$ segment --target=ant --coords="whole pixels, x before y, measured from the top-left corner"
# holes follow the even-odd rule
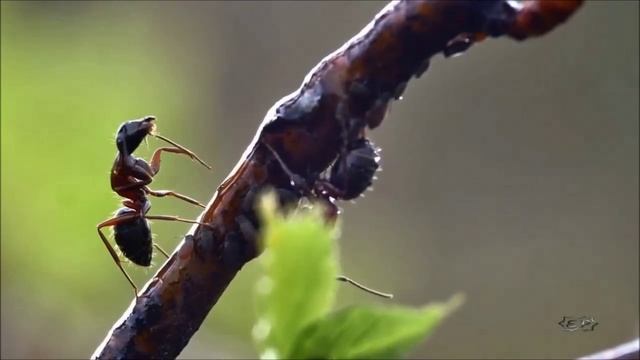
[[[302,196],[311,196],[323,200],[329,207],[329,217],[333,219],[338,215],[339,210],[332,199],[352,200],[362,195],[372,184],[375,179],[375,174],[378,170],[380,157],[378,148],[368,139],[361,137],[346,144],[344,150],[338,156],[331,168],[329,178],[319,178],[316,174],[311,181],[304,177],[293,172],[285,163],[278,153],[268,144],[264,142],[290,179],[292,186],[298,190]]]
[[[332,167],[328,178],[316,178],[311,183],[306,179],[290,170],[278,153],[267,142],[263,142],[271,152],[291,181],[293,187],[297,189],[303,196],[313,196],[324,201],[328,205],[329,211],[328,215],[333,221],[340,212],[332,199],[352,200],[362,195],[372,184],[379,166],[379,149],[374,146],[372,142],[362,136],[345,145],[344,149],[335,161]],[[393,298],[393,294],[384,293],[365,286],[346,276],[340,275],[335,280],[348,283],[364,291],[377,296],[389,299]]]
[[[125,199],[121,202],[124,206],[117,211],[114,217],[106,220],[97,225],[97,230],[99,235],[116,264],[133,288],[137,299],[138,289],[131,278],[124,269],[117,254],[101,230],[104,227],[113,226],[115,242],[125,257],[136,264],[145,267],[150,266],[152,255],[152,246],[159,250],[166,258],[170,256],[158,245],[152,241],[151,230],[147,219],[158,220],[176,221],[194,224],[207,225],[194,220],[184,219],[176,216],[160,215],[147,215],[151,205],[147,195],[159,197],[172,196],[203,208],[201,203],[187,196],[168,190],[152,190],[148,186],[152,181],[154,176],[159,172],[162,152],[166,152],[186,155],[209,169],[212,169],[196,155],[186,148],[165,137],[155,133],[155,116],[147,116],[143,118],[129,121],[122,124],[116,134],[116,144],[118,152],[111,170],[111,189]],[[156,137],[172,145],[171,147],[159,147],[153,154],[149,162],[131,155],[148,135]]]

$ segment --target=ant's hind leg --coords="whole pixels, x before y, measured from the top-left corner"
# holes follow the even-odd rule
[[[138,216],[137,214],[135,215],[126,215],[109,219],[104,221],[97,225],[97,230],[99,235],[107,249],[117,266],[126,278],[133,288],[135,297],[138,298],[138,290],[136,286],[131,278],[122,266],[120,259],[114,249],[108,241],[105,235],[102,233],[101,228],[109,226],[113,226],[124,220],[129,220],[134,217]]]
[[[144,215],[144,218],[152,220],[157,220],[174,221],[187,223],[196,224],[203,226],[215,231],[215,228],[211,225],[194,220],[186,219],[175,216],[167,215]]]
[[[161,248],[158,244],[154,242],[153,245],[158,251],[160,251],[168,260],[169,256],[168,253]]]
[[[144,187],[144,191],[149,195],[159,197],[172,196],[185,201],[202,208],[205,208],[205,206],[196,200],[193,199],[187,196],[168,190],[153,190],[147,187]]]

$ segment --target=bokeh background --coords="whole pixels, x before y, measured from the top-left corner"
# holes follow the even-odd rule
[[[383,150],[383,170],[373,192],[355,204],[345,203],[340,257],[345,274],[396,295],[395,303],[418,305],[464,291],[468,302],[427,341],[412,353],[412,357],[462,358],[553,358],[583,355],[638,336],[638,88],[638,2],[588,2],[571,21],[545,37],[521,43],[505,39],[485,41],[453,60],[438,56],[425,76],[409,85],[403,101],[396,102],[382,126],[370,135]],[[180,157],[166,155],[154,188],[174,189],[206,202],[236,163],[268,108],[278,99],[297,88],[310,68],[362,28],[385,3],[375,2],[1,2],[2,297],[2,358],[87,358],[131,301],[131,290],[97,236],[94,225],[111,215],[120,203],[109,187],[109,172],[115,153],[114,134],[121,121],[156,114],[161,133],[187,146],[215,166],[210,172]],[[243,269],[181,356],[185,358],[248,358],[256,356],[249,334],[254,319],[252,289],[259,267],[252,262]],[[160,245],[173,250],[189,226],[155,221],[152,228]],[[564,333],[557,323],[565,315],[591,315],[600,323],[593,332]],[[200,210],[173,199],[155,199],[152,212],[195,218]],[[379,301],[344,286],[339,293],[340,305]],[[140,285],[150,278],[162,260],[149,270],[127,267]],[[152,138],[137,154],[147,158],[160,143]]]

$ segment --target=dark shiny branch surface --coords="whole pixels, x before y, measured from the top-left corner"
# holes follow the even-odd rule
[[[540,35],[554,28],[579,7],[581,1],[551,0],[526,2],[519,10],[503,0],[483,1],[395,1],[387,6],[357,35],[339,49],[322,60],[307,76],[299,89],[276,103],[269,111],[243,156],[217,191],[199,219],[216,230],[195,226],[185,238],[178,249],[146,285],[137,301],[133,302],[109,332],[94,354],[93,358],[175,358],[186,345],[241,267],[259,254],[255,233],[259,227],[252,205],[259,191],[267,187],[278,189],[291,196],[287,201],[294,203],[299,194],[269,148],[276,151],[292,171],[311,183],[332,163],[346,143],[365,136],[365,130],[377,127],[383,119],[389,102],[400,97],[410,79],[419,77],[428,67],[430,58],[439,53],[449,56],[465,51],[475,42],[486,38],[506,35],[519,39]]]
[[[637,338],[628,342],[593,354],[579,358],[578,360],[631,360],[640,358],[640,339]]]

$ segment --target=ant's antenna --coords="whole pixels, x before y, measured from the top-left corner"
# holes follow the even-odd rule
[[[336,278],[336,280],[348,283],[368,293],[381,297],[388,299],[392,299],[394,297],[393,294],[381,292],[365,286],[353,280],[348,277],[344,276],[341,275]]]

